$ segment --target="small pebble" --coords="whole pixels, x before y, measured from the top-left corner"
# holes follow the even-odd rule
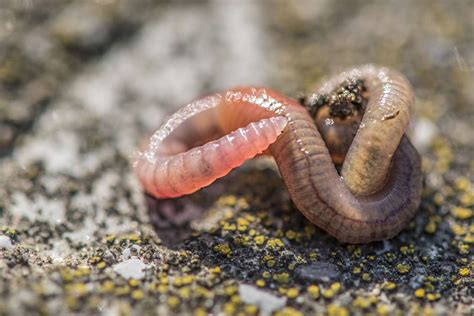
[[[318,281],[321,282],[327,282],[331,281],[338,280],[340,276],[339,268],[335,265],[328,262],[316,261],[315,263],[300,266],[295,270],[296,276],[299,279],[303,281],[314,282]]]
[[[275,311],[280,309],[286,305],[286,298],[280,298],[270,293],[265,291],[249,285],[241,284],[239,287],[239,294],[241,299],[243,303],[254,305],[258,307],[262,315],[271,315]]]
[[[122,276],[123,278],[128,279],[138,279],[136,280],[142,279],[146,276],[145,275],[144,269],[146,269],[147,265],[140,260],[141,259],[134,259],[136,258],[127,260],[115,265],[113,269],[118,274]]]
[[[13,248],[13,245],[10,238],[7,236],[0,235],[0,248],[9,249]]]

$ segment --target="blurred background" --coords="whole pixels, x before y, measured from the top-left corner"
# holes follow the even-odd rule
[[[436,314],[469,313],[467,276],[472,275],[472,225],[474,147],[474,3],[468,0],[448,1],[334,1],[327,0],[282,1],[176,1],[108,0],[69,1],[59,0],[0,0],[0,296],[0,312],[37,311],[92,313],[138,313],[142,310],[183,313],[206,312],[265,313],[276,311],[335,313],[372,311],[379,313],[431,312]],[[337,265],[344,280],[337,285],[320,285],[321,290],[332,289],[336,296],[314,301],[306,281],[282,286],[276,281],[265,281],[273,296],[263,298],[263,306],[242,297],[231,300],[236,290],[225,292],[226,287],[237,288],[241,282],[255,283],[261,272],[239,278],[240,270],[230,260],[220,283],[208,287],[209,297],[201,300],[179,292],[180,285],[160,293],[148,287],[167,275],[176,275],[177,268],[163,269],[162,265],[190,261],[193,255],[202,258],[210,254],[188,247],[188,258],[162,246],[151,225],[144,197],[130,170],[130,158],[142,136],[159,125],[165,115],[199,96],[235,85],[266,85],[294,97],[310,92],[324,77],[347,68],[366,63],[373,63],[391,67],[406,75],[414,87],[416,98],[415,118],[410,129],[411,138],[423,157],[425,188],[422,210],[415,223],[401,239],[362,248],[363,257],[353,256],[354,250],[330,240],[325,244],[285,244],[286,250],[302,258],[299,262],[310,263],[312,246],[319,259]],[[375,253],[393,253],[397,259],[379,262],[365,272],[371,276],[365,283],[353,269]],[[131,277],[121,274],[118,264],[129,257],[138,241],[129,236],[138,236],[146,246],[134,256],[140,260],[125,268],[140,273]],[[398,273],[392,294],[380,294],[380,287]],[[217,256],[215,261],[201,262],[194,268],[201,272],[226,260]],[[213,234],[207,247],[221,243],[226,235]],[[154,267],[153,275],[141,275],[141,264]],[[401,247],[414,247],[413,257],[399,252]],[[277,228],[272,226],[265,231],[270,236],[280,236]],[[129,284],[130,278],[144,280],[138,285]],[[331,256],[328,245],[337,249],[337,257]],[[296,296],[288,295],[287,288],[297,289]],[[244,255],[255,260],[263,253]],[[318,230],[316,239],[327,238]],[[271,273],[287,273],[280,267]],[[370,271],[380,271],[378,280]],[[356,301],[359,289],[364,299]],[[369,294],[377,296],[375,301],[368,299]],[[303,218],[296,225],[306,225]],[[275,204],[260,207],[272,209]]]

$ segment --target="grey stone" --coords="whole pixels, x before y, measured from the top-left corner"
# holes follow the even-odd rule
[[[298,267],[295,271],[295,276],[303,281],[312,282],[327,282],[337,280],[339,279],[341,274],[338,267],[331,263],[318,261],[311,264],[302,265]]]

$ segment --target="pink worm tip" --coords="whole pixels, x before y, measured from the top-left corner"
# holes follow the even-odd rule
[[[251,123],[217,139],[200,146],[191,148],[185,152],[174,154],[162,154],[168,152],[166,147],[181,141],[173,139],[172,134],[163,140],[156,153],[156,158],[153,162],[139,156],[135,161],[134,169],[137,176],[146,191],[157,198],[172,198],[192,193],[210,184],[219,178],[224,176],[247,160],[266,150],[268,146],[275,142],[278,136],[282,133],[288,122],[284,116],[277,116],[259,120]]]

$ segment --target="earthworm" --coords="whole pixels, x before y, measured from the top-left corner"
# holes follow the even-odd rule
[[[238,87],[194,101],[171,116],[148,141],[144,150],[137,155],[134,165],[136,175],[146,191],[157,198],[175,197],[191,193],[211,183],[248,159],[267,149],[273,156],[294,203],[307,219],[342,242],[363,243],[394,237],[407,225],[419,206],[421,191],[420,156],[405,135],[413,107],[413,94],[410,84],[401,74],[387,68],[366,65],[342,73],[329,79],[317,92],[305,98],[305,104],[309,111],[296,101],[268,88]],[[318,115],[328,109],[326,103],[341,96],[347,97],[351,105],[363,95],[367,100],[366,104],[341,116],[323,114],[324,120]],[[358,96],[342,86],[357,87],[363,87]],[[331,156],[330,151],[339,151],[338,155]],[[336,137],[330,135],[335,129]],[[338,144],[338,137],[344,140]],[[320,126],[322,136],[316,125]]]

